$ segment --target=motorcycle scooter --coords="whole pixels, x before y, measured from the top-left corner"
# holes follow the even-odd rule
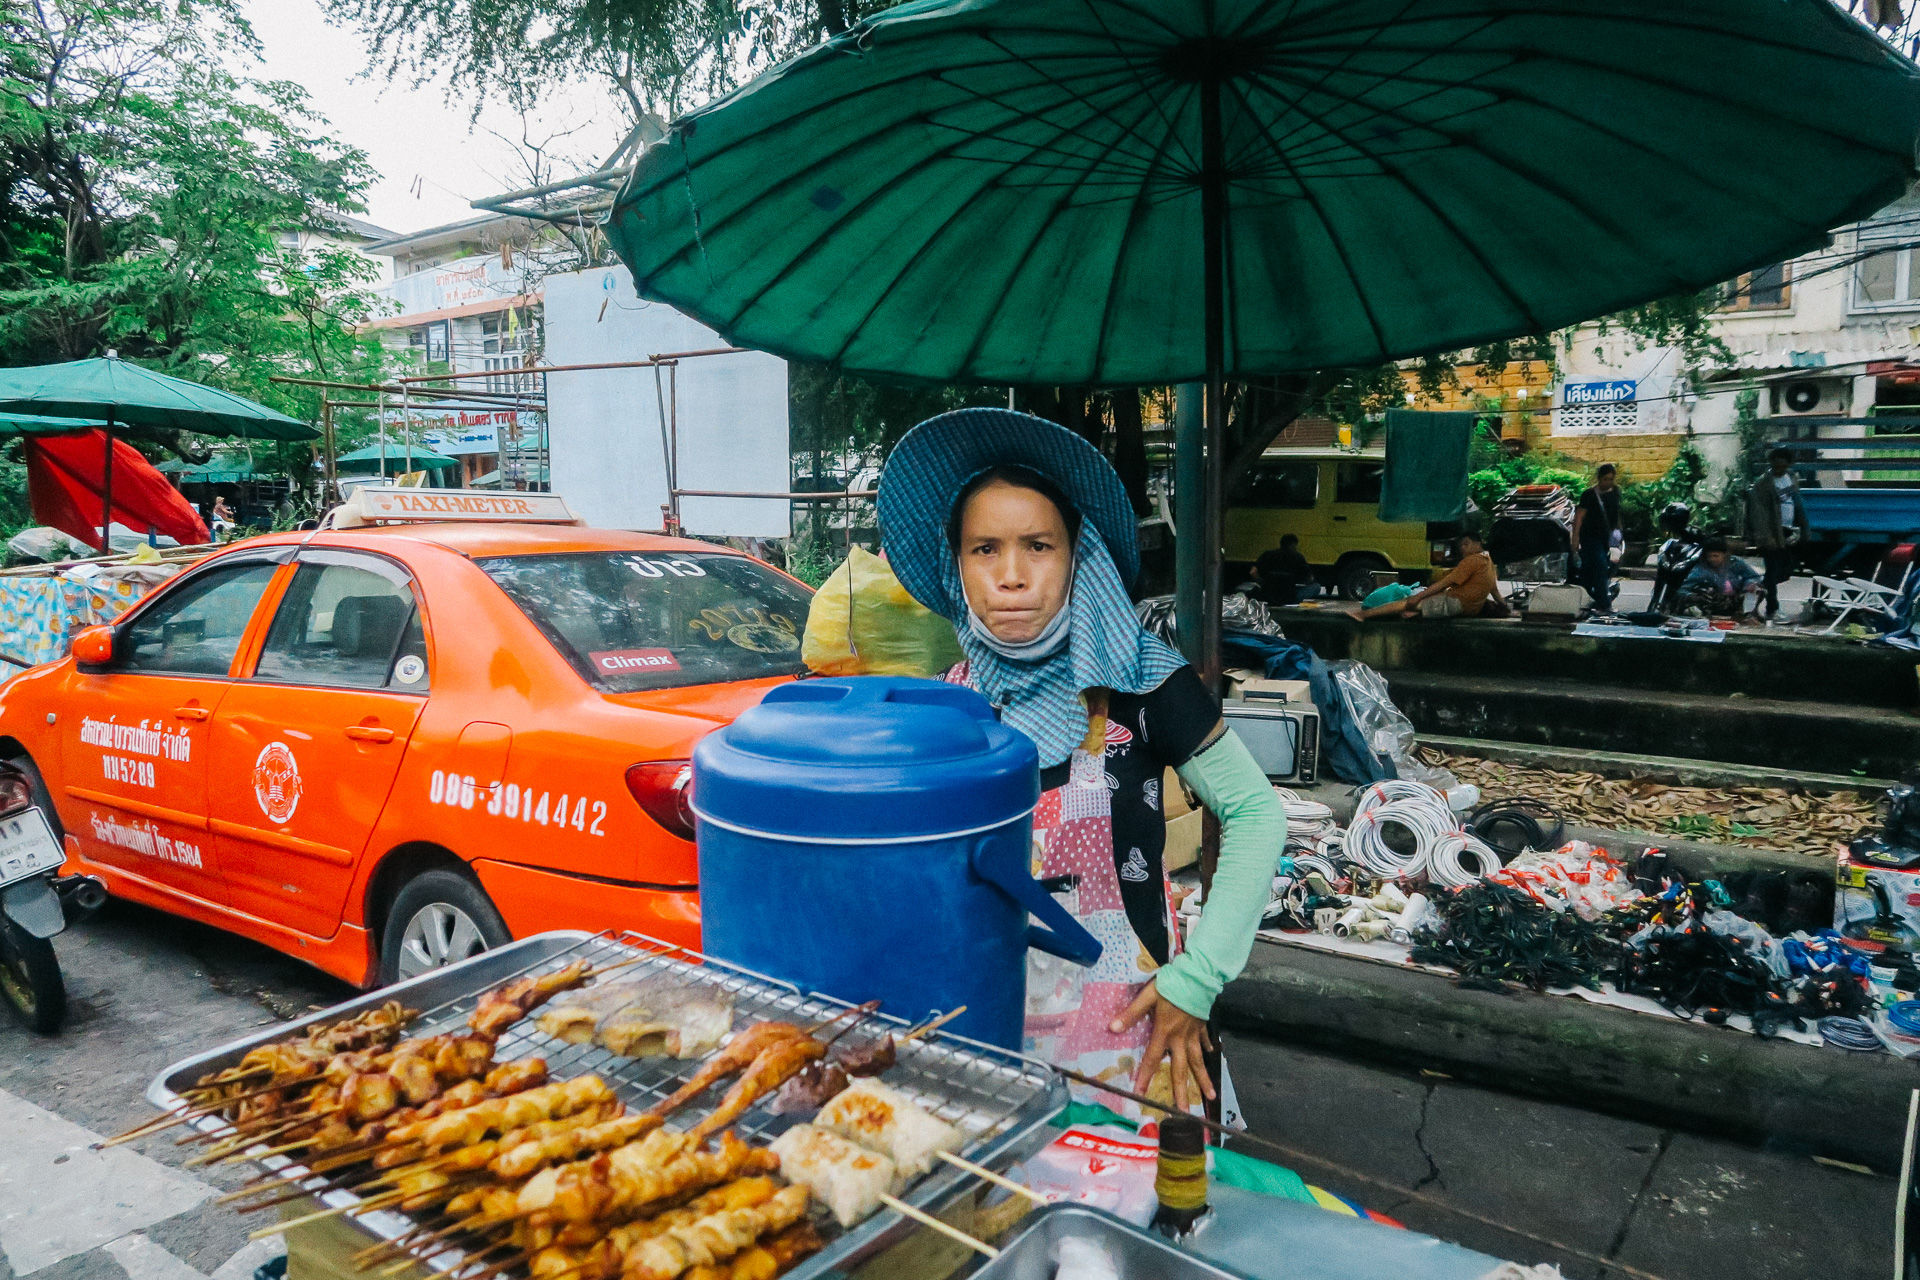
[[[90,913],[105,902],[104,888],[90,878],[57,876],[66,858],[64,846],[36,798],[35,777],[13,763],[0,763],[0,996],[16,1019],[33,1032],[50,1035],[61,1027],[66,1013],[66,993],[60,968],[50,940],[66,929],[67,917],[63,901],[71,901],[79,910]]]
[[[1673,502],[1660,513],[1659,524],[1668,535],[1657,553],[1655,582],[1649,603],[1649,610],[1666,614],[1680,612],[1679,595],[1681,584],[1702,559],[1706,535],[1689,524],[1691,511],[1687,503]]]

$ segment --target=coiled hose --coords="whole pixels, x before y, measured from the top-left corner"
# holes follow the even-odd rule
[[[1881,1051],[1884,1047],[1871,1026],[1859,1018],[1844,1016],[1832,1016],[1819,1019],[1816,1025],[1824,1042],[1840,1048],[1858,1052]]]
[[[1497,853],[1503,863],[1531,850],[1552,850],[1562,845],[1565,833],[1565,823],[1555,809],[1541,801],[1529,798],[1489,801],[1473,809],[1466,818],[1464,828]]]

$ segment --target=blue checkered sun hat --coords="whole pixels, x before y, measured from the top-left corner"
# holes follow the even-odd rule
[[[1088,715],[1080,694],[1095,687],[1136,694],[1151,691],[1186,663],[1176,650],[1140,628],[1125,589],[1138,572],[1135,516],[1118,475],[1098,451],[1078,435],[1047,420],[1009,410],[978,408],[946,413],[914,427],[895,449],[882,472],[877,502],[885,552],[893,572],[915,600],[952,621],[969,662],[970,683],[993,703],[1005,722],[1036,741],[1043,767],[1067,760],[1088,731]],[[987,647],[974,634],[954,551],[946,537],[954,501],[970,481],[984,471],[1002,465],[1024,466],[1047,477],[1066,494],[1082,516],[1069,603],[1069,640],[1049,657],[1030,662],[1007,658]]]

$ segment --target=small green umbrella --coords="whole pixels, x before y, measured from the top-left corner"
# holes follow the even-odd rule
[[[107,425],[104,419],[85,419],[14,413],[0,413],[0,438],[12,437],[55,436],[100,429]]]
[[[336,470],[350,474],[375,473],[384,474],[420,470],[442,470],[459,467],[459,460],[424,447],[386,446],[375,444],[336,458]]]
[[[170,459],[157,464],[156,469],[170,476],[179,484],[201,483],[206,484],[235,483],[255,479],[256,473],[252,460],[244,457],[229,456],[214,458],[205,463],[196,464],[177,459]]]
[[[112,506],[112,441],[116,426],[182,430],[205,435],[299,441],[318,439],[319,433],[310,426],[233,393],[161,374],[112,356],[40,366],[0,369],[0,413],[97,420],[108,436],[103,473],[100,549],[107,552]]]
[[[116,425],[182,430],[210,436],[297,441],[317,440],[319,432],[306,424],[231,392],[158,373],[112,356],[34,367],[0,369],[0,412],[109,420]]]

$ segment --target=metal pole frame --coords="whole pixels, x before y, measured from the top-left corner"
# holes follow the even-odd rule
[[[103,555],[111,555],[110,532],[112,520],[112,492],[114,441],[112,416],[110,411],[106,416],[103,430],[104,442],[102,504],[102,520],[100,528],[100,550]]]
[[[1201,387],[1181,386],[1176,410],[1176,624],[1181,648],[1210,690],[1220,692],[1221,582],[1224,529],[1225,395],[1225,314],[1224,255],[1228,203],[1227,178],[1220,110],[1221,80],[1216,73],[1199,81],[1202,146],[1200,184],[1202,216],[1205,380]]]

